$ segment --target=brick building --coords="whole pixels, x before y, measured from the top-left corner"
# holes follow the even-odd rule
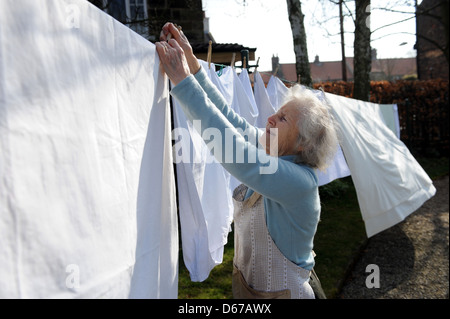
[[[372,67],[370,76],[372,81],[385,80],[391,81],[409,77],[416,77],[416,58],[410,58],[377,59],[376,50],[372,51]],[[316,56],[314,62],[310,63],[311,76],[314,83],[329,81],[342,81],[342,66],[341,61],[320,61],[319,56]],[[268,72],[274,74],[276,71],[278,77],[292,82],[297,82],[297,77],[295,63],[285,64],[279,64],[278,57],[272,57],[272,71]],[[353,81],[353,57],[346,57],[347,77],[347,81]],[[264,74],[262,79],[267,83],[270,77],[268,74]]]
[[[152,42],[158,41],[160,32],[163,25],[169,21],[182,26],[183,31],[190,41],[196,56],[201,59],[206,60],[208,51],[209,41],[213,41],[211,62],[230,65],[234,53],[236,62],[242,60],[241,51],[245,50],[248,51],[248,61],[254,61],[256,48],[250,48],[240,44],[230,43],[225,44],[217,43],[209,31],[209,21],[204,12],[202,6],[202,0],[88,0],[92,3]]]

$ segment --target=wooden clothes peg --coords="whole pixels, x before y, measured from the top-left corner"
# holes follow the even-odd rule
[[[208,67],[209,69],[211,65],[212,47],[212,42],[210,39],[209,44],[207,57]]]
[[[273,75],[276,76],[278,72],[280,65],[277,65],[277,66]]]
[[[260,57],[258,57],[258,58],[254,72],[258,72],[257,71],[259,65]]]
[[[236,55],[235,51],[232,56],[232,59],[230,65],[233,69],[234,67]]]

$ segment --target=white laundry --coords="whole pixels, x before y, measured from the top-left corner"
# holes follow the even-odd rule
[[[319,186],[325,185],[337,179],[347,177],[351,175],[351,173],[346,161],[344,155],[342,151],[341,145],[338,145],[335,156],[327,168],[326,171],[316,170],[319,182]],[[325,96],[324,91],[320,90],[314,90],[317,97],[322,101],[326,103],[326,99]]]
[[[200,64],[206,71],[209,77],[219,90],[229,105],[231,105],[233,99],[234,87],[233,89],[234,83],[234,78],[233,71],[231,67],[224,68],[222,71],[222,75],[219,77],[216,71],[215,72],[216,68],[213,62],[209,68],[207,61],[199,60]]]
[[[182,240],[183,259],[192,281],[203,281],[208,278],[211,270],[223,261],[223,250],[226,243],[233,217],[233,205],[231,191],[229,187],[230,181],[230,175],[215,159],[210,153],[200,134],[195,130],[192,123],[188,121],[177,101],[173,99],[174,108],[175,140],[175,150],[179,204],[180,223]],[[215,67],[212,63],[210,70],[206,62],[200,61],[202,66],[224,95],[232,102],[233,96],[233,82],[222,82],[214,71]],[[224,79],[234,80],[233,74],[228,72]]]
[[[259,114],[255,125],[257,128],[264,129],[267,123],[267,119],[276,112],[276,111],[272,104],[270,100],[264,83],[261,76],[257,70],[254,74],[254,93],[255,99],[258,109]]]
[[[319,182],[319,186],[325,185],[337,179],[343,178],[351,175],[350,170],[346,162],[344,155],[340,146],[338,146],[336,153],[332,161],[325,171],[316,170]]]
[[[255,100],[250,98],[247,91],[248,87],[246,90],[247,83],[250,84],[247,80],[249,80],[247,70],[245,69],[242,71],[244,74],[241,79],[237,74],[234,69],[230,67],[234,75],[233,80],[233,100],[231,105],[232,109],[236,112],[242,117],[249,123],[254,126],[256,123],[259,113],[255,103],[251,102]],[[232,194],[235,188],[242,183],[234,177],[230,175],[230,189]],[[247,76],[244,75],[247,73]]]
[[[377,104],[360,101],[326,93],[326,98],[340,126],[342,133],[342,141],[341,145],[351,172],[367,234],[370,237],[392,226],[401,221],[417,209],[437,192],[431,180],[406,147],[397,137],[383,122]]]
[[[395,135],[399,138],[400,138],[400,128],[397,104],[379,104],[379,110],[381,113],[381,117],[383,121]]]
[[[255,99],[249,75],[247,69],[244,68],[239,75],[239,78],[242,84],[242,86],[244,90],[247,95],[249,102],[251,106],[250,107],[251,113],[253,114],[252,119],[249,123],[253,124],[251,125],[256,125],[256,121],[258,117],[259,114],[257,105]],[[253,116],[255,117],[253,120]]]
[[[167,80],[159,72],[159,61],[154,45],[84,0],[1,0],[0,5],[0,177],[0,298],[178,298],[178,237],[174,180],[172,160]]]
[[[266,88],[269,98],[274,109],[276,111],[281,107],[284,100],[288,94],[289,90],[286,86],[278,77],[272,76],[271,76],[268,83]]]
[[[230,68],[232,71],[234,76],[233,79],[233,100],[231,105],[233,109],[249,123],[254,126],[259,114],[257,109],[256,104],[257,103],[253,104],[246,91],[245,86],[242,81],[236,73],[234,69]]]

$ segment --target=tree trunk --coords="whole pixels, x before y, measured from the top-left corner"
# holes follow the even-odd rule
[[[292,31],[293,35],[294,49],[296,57],[296,69],[297,75],[300,79],[300,83],[306,86],[312,87],[312,81],[310,69],[307,49],[307,45],[306,32],[304,26],[304,16],[301,9],[301,4],[300,0],[287,0],[288,13]]]
[[[342,77],[343,81],[347,81],[346,62],[345,48],[344,33],[344,27],[343,23],[344,19],[343,14],[343,8],[342,8],[344,0],[340,0],[339,3],[339,10],[340,28],[341,44],[342,64]]]
[[[370,28],[370,22],[369,18],[370,12],[370,0],[355,0],[355,7],[356,15],[355,24],[354,57],[354,89],[353,98],[369,102],[370,88],[371,55],[370,36],[371,35]]]

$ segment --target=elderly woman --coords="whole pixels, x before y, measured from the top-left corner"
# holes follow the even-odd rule
[[[277,113],[268,118],[266,129],[262,134],[232,110],[200,66],[186,37],[171,23],[167,23],[162,29],[160,40],[156,45],[162,67],[174,85],[170,95],[177,99],[190,120],[201,120],[201,129],[214,128],[222,132],[223,144],[222,152],[214,152],[217,159],[232,175],[243,183],[235,189],[233,196],[235,207],[234,217],[235,231],[235,249],[233,279],[233,297],[238,298],[315,298],[310,279],[314,264],[313,241],[320,215],[320,202],[316,169],[324,169],[328,160],[333,156],[337,146],[337,137],[332,121],[325,106],[310,90],[297,86],[291,88],[289,97]],[[226,149],[225,130],[232,130],[236,136],[234,148]],[[225,152],[244,153],[244,160],[227,160]],[[276,162],[276,169],[263,171],[267,165]],[[258,147],[258,140],[265,148]]]

